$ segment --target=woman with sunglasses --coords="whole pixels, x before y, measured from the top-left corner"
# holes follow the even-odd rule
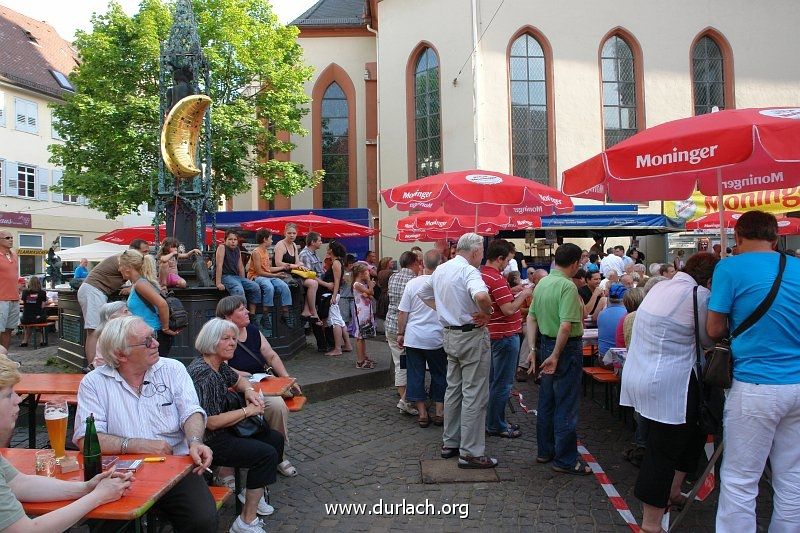
[[[233,322],[214,317],[204,325],[196,338],[195,347],[201,356],[190,363],[187,369],[194,383],[200,404],[207,414],[204,442],[213,452],[213,464],[217,466],[247,468],[246,489],[237,496],[244,504],[241,513],[231,527],[230,532],[259,532],[263,530],[263,522],[257,515],[266,516],[272,514],[275,509],[264,499],[265,487],[276,482],[278,464],[283,461],[284,439],[279,432],[267,427],[249,437],[240,437],[232,428],[249,417],[261,417],[264,412],[264,404],[261,397],[246,378],[240,375],[228,365],[237,347],[238,328]],[[246,402],[246,407],[229,410],[226,399],[228,388],[243,394]]]
[[[169,328],[169,308],[165,299],[161,296],[154,258],[150,255],[143,255],[135,250],[129,249],[121,254],[119,260],[119,271],[123,278],[131,283],[131,288],[127,303],[130,313],[143,319],[145,323],[157,332],[160,356],[167,356],[173,343],[173,337],[179,333]]]

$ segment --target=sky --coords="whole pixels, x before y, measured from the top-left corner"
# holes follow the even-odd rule
[[[45,21],[52,25],[63,38],[72,41],[77,28],[86,31],[91,30],[91,17],[93,13],[98,12],[102,13],[107,10],[108,0],[0,0],[0,4],[32,18]],[[316,0],[270,0],[275,12],[281,21],[285,23],[290,21],[314,4]],[[129,15],[137,12],[140,0],[117,0]]]

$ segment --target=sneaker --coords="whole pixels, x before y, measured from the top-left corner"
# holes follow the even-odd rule
[[[275,511],[274,507],[267,503],[264,496],[262,496],[258,503],[257,514],[261,516],[268,516],[274,513]],[[239,501],[243,504],[245,503],[245,493],[246,489],[243,489],[238,496]],[[242,530],[245,531],[251,531],[249,530]],[[252,531],[258,531],[257,529]]]
[[[397,408],[402,412],[406,414],[414,416],[418,416],[419,411],[405,400],[401,398],[397,404]]]
[[[248,524],[242,520],[241,515],[239,515],[229,529],[229,533],[262,533],[266,531],[264,528],[264,521],[257,517],[252,523]]]

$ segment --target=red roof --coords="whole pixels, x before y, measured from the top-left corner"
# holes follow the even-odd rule
[[[77,56],[70,43],[57,34],[55,29],[47,23],[33,19],[0,5],[0,79],[15,85],[60,98],[64,90],[50,70],[58,71],[66,76],[78,65]]]

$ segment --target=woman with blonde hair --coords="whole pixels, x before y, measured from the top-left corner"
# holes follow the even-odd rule
[[[120,499],[131,483],[132,473],[116,474],[112,468],[84,482],[66,481],[55,478],[21,473],[4,458],[0,456],[0,530],[7,532],[48,531],[63,531],[68,529],[96,507]],[[4,356],[0,355],[0,442],[7,442],[13,432],[19,411],[20,397],[13,391],[13,387],[20,379],[18,364]],[[28,518],[20,502],[41,502],[75,500],[71,503],[56,510],[32,519]]]
[[[309,270],[300,262],[299,255],[299,250],[295,241],[297,236],[297,226],[293,223],[289,223],[285,225],[284,234],[284,238],[274,246],[274,256],[273,260],[276,267],[282,267],[287,273],[293,269],[302,270]],[[311,323],[315,323],[319,322],[316,310],[316,297],[319,284],[316,279],[302,279],[302,283],[305,288],[305,302],[301,317]]]
[[[167,356],[172,345],[173,338],[178,332],[169,329],[169,308],[167,302],[160,294],[155,262],[154,258],[149,254],[144,256],[136,250],[127,250],[120,255],[119,262],[119,271],[123,278],[131,283],[131,289],[127,303],[130,313],[143,319],[145,323],[157,332],[159,356]]]

